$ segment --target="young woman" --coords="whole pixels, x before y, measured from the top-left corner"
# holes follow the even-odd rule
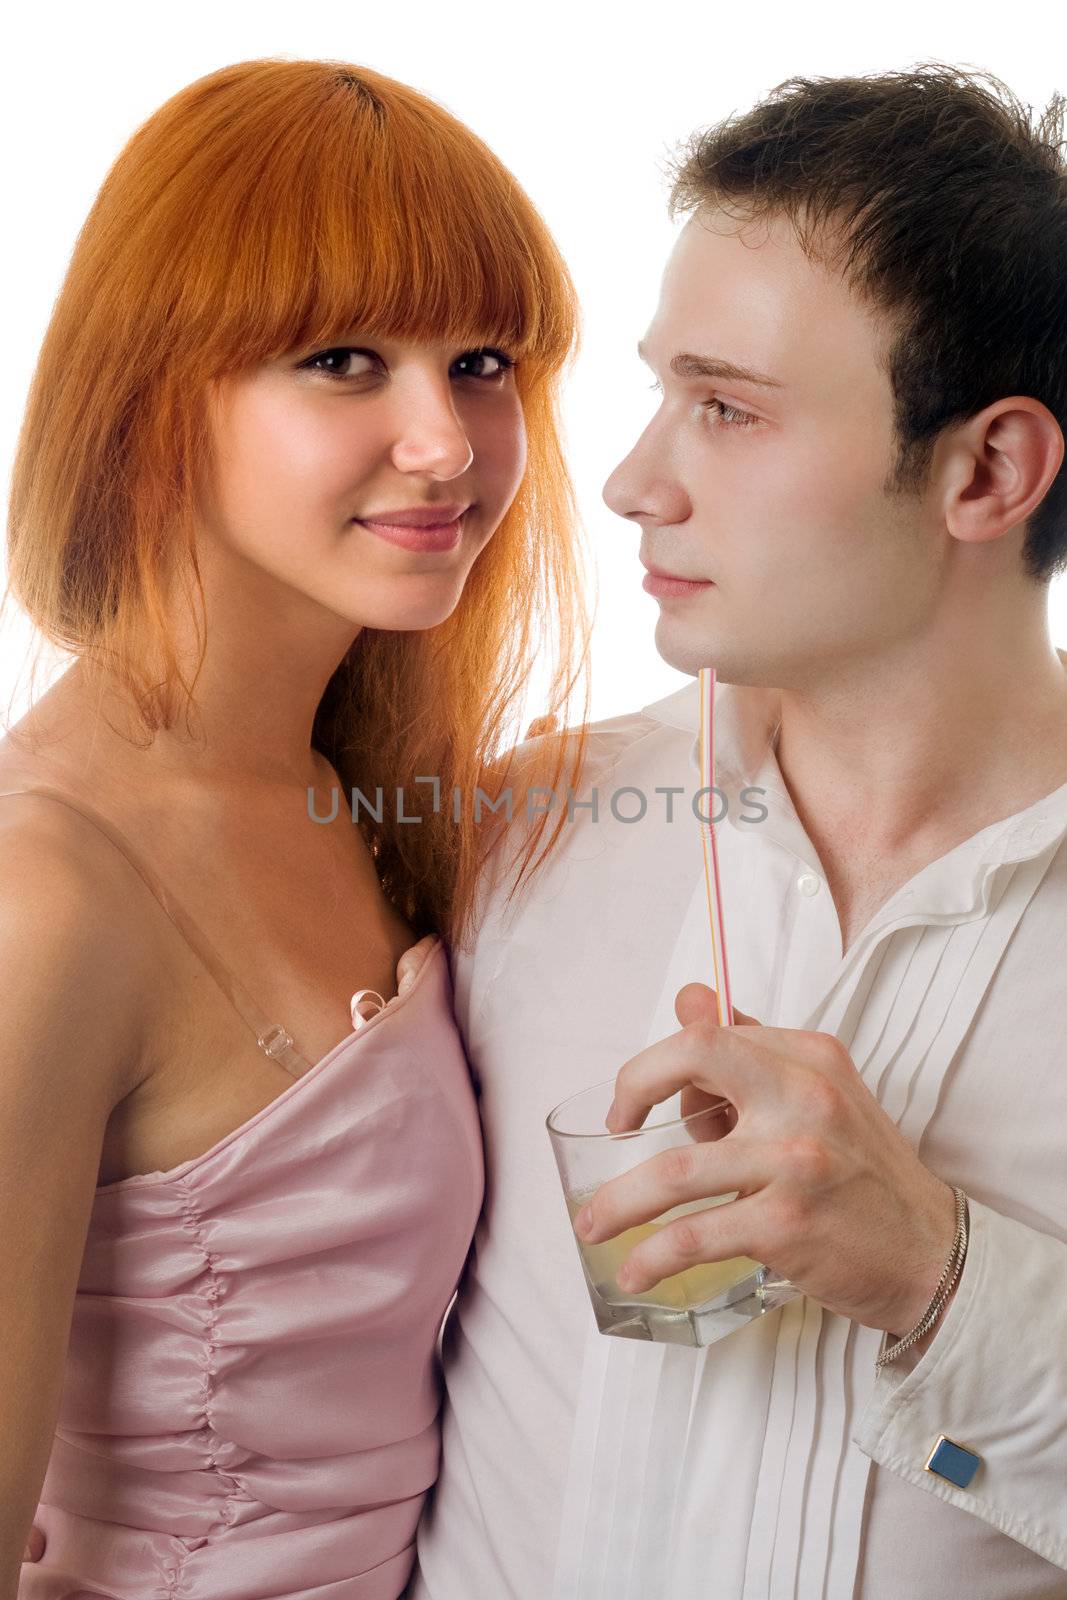
[[[520,775],[499,750],[546,623],[557,642],[548,711],[567,707],[586,642],[572,511],[556,426],[556,383],[576,337],[574,290],[544,225],[509,173],[469,131],[422,95],[360,67],[264,59],[222,69],[176,95],[137,132],[114,166],[82,231],[43,346],[18,447],[9,544],[10,591],[74,664],[0,744],[0,952],[6,1007],[0,1042],[0,1279],[5,1333],[0,1358],[0,1597],[27,1600],[94,1594],[125,1600],[395,1600],[412,1568],[414,1526],[438,1461],[435,1338],[468,1249],[483,1186],[476,1109],[451,1009],[446,942],[464,939],[497,814],[474,806],[478,786],[492,799]],[[522,784],[578,782],[581,736],[535,741]],[[534,872],[560,833],[546,814],[523,838],[522,873]],[[31,1519],[44,1535],[44,1556],[18,1568]]]

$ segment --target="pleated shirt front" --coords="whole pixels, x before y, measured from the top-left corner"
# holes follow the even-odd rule
[[[443,1479],[420,1535],[417,1600],[464,1600],[471,1594],[541,1600],[928,1600],[951,1594],[1033,1600],[1067,1596],[1067,1386],[1062,1353],[1067,1347],[1067,1069],[1060,1040],[1067,976],[1067,785],[975,834],[915,875],[881,907],[846,953],[824,871],[789,798],[774,754],[775,694],[720,684],[716,693],[717,776],[728,810],[717,828],[734,1004],[766,1024],[832,1032],[846,1044],[864,1081],[934,1173],[971,1196],[972,1244],[955,1298],[923,1358],[874,1372],[881,1335],[799,1298],[702,1352],[612,1339],[597,1334],[543,1122],[549,1108],[678,1028],[673,998],[686,981],[710,981],[711,950],[699,831],[694,815],[697,684],[639,712],[594,727],[583,809],[575,808],[561,856],[508,908],[503,881],[491,887],[478,944],[453,964],[459,1019],[482,1094],[490,1188],[471,1270],[449,1333]],[[975,1450],[983,1464],[966,1492],[924,1470],[941,1433]]]

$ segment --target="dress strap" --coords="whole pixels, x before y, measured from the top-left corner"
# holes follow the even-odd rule
[[[271,1021],[223,961],[214,946],[140,853],[112,823],[82,801],[50,785],[35,785],[27,787],[0,790],[0,798],[32,793],[56,801],[79,813],[120,851],[140,876],[170,919],[254,1034],[262,1051],[297,1078],[310,1066],[295,1048],[291,1037],[282,1025]]]

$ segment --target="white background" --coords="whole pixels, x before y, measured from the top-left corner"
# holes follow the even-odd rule
[[[746,106],[790,75],[862,73],[938,59],[991,69],[1034,106],[1045,106],[1063,61],[1062,27],[1035,6],[1022,14],[955,3],[858,7],[668,0],[630,5],[463,3],[336,3],[135,5],[97,0],[91,4],[23,6],[8,31],[2,75],[2,146],[8,154],[4,288],[5,326],[0,455],[5,484],[35,355],[78,228],[111,161],[135,127],[184,84],[227,63],[265,54],[345,59],[400,77],[441,101],[482,136],[513,170],[553,229],[576,280],[584,311],[584,343],[567,394],[568,445],[599,594],[593,652],[593,716],[610,716],[657,698],[686,681],[658,658],[653,641],[657,603],[641,591],[637,530],[611,515],[599,499],[602,481],[650,415],[655,401],[633,349],[655,307],[659,276],[675,231],[665,215],[664,156],[693,129]],[[16,719],[26,704],[27,629],[17,619],[0,634],[0,718]],[[1050,598],[1054,640],[1067,645],[1067,582],[1058,581]]]

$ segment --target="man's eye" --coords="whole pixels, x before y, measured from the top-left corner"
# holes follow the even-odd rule
[[[759,419],[754,415],[715,398],[711,400],[703,403],[703,409],[709,414],[717,417],[721,425],[740,427],[751,426],[758,423]]]
[[[716,419],[719,425],[734,427],[746,427],[758,424],[760,419],[752,414],[716,398],[701,403],[701,410]],[[655,392],[663,393],[662,384],[658,379],[647,386]]]
[[[488,347],[464,354],[453,364],[461,376],[500,381],[515,364],[513,359],[498,349]]]

